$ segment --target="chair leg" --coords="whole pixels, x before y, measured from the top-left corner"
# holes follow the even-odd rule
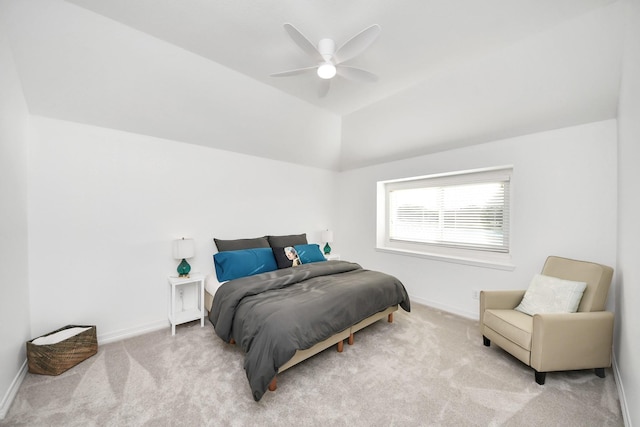
[[[605,378],[605,368],[595,368],[595,375],[599,377],[600,378]]]
[[[539,372],[534,370],[535,372],[535,379],[536,383],[540,385],[544,385],[545,383],[546,376],[546,372]]]
[[[484,346],[485,346],[489,347],[490,345],[490,339],[486,338],[488,337],[483,336],[483,342]]]

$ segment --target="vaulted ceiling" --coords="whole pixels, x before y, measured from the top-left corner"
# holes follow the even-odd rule
[[[333,0],[190,1],[156,0],[32,0],[28,2],[0,0],[9,39],[31,113],[325,168],[347,169],[496,139],[616,117],[622,38],[620,4],[613,0],[441,0],[437,1]],[[313,42],[331,37],[339,45],[370,24],[380,24],[381,34],[364,52],[347,63],[379,75],[377,83],[364,83],[336,77],[326,97],[318,97],[319,78],[313,73],[277,78],[268,76],[275,72],[316,64],[290,39],[282,24],[292,23]]]

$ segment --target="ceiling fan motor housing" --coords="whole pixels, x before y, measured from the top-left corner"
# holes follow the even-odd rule
[[[332,57],[335,52],[335,42],[331,39],[321,39],[318,44],[318,51],[326,62],[331,62]]]

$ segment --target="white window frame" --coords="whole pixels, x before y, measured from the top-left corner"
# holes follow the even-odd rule
[[[496,167],[414,177],[393,180],[379,181],[377,185],[377,225],[376,250],[384,252],[420,257],[463,264],[507,270],[511,270],[515,268],[511,260],[513,211],[512,206],[513,180],[513,166],[501,166]],[[505,253],[482,249],[470,249],[434,244],[406,241],[393,240],[389,238],[389,192],[399,189],[457,185],[503,181],[509,181],[508,192],[509,215],[506,223],[508,247]]]

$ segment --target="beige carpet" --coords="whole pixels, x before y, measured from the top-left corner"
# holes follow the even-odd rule
[[[218,339],[209,323],[203,328],[193,323],[178,328],[176,336],[170,336],[170,328],[127,340],[100,346],[98,354],[57,377],[28,374],[2,426],[249,426],[261,425],[298,426],[333,425],[398,426],[623,426],[615,382],[610,368],[605,379],[597,378],[591,370],[548,374],[544,387],[537,385],[531,370],[495,346],[484,348],[476,322],[415,304],[412,313],[398,312],[394,323],[379,322],[356,334],[356,343],[339,354],[332,348],[281,374],[276,392],[268,392],[259,403],[253,401],[242,366],[243,354],[239,349]]]

